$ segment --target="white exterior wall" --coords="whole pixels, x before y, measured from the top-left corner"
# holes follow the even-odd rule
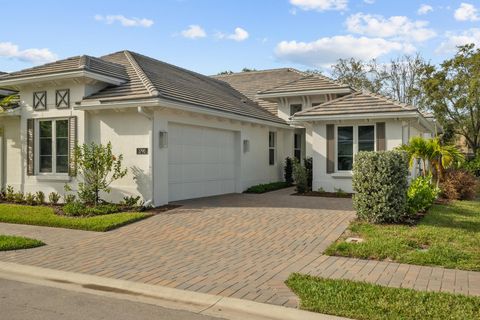
[[[352,185],[351,173],[347,172],[337,172],[330,174],[326,173],[327,152],[326,127],[327,123],[317,122],[313,126],[313,190],[315,191],[321,188],[329,192],[333,192],[339,188],[347,192],[353,192]],[[403,136],[405,131],[404,124],[401,120],[376,120],[374,121],[355,121],[329,122],[338,125],[346,126],[350,125],[373,124],[377,122],[385,122],[386,138],[386,149],[391,150],[402,144]],[[411,136],[420,134],[421,130],[412,125],[410,129]],[[335,162],[335,170],[337,165]]]
[[[22,163],[22,152],[21,154],[22,146],[20,136],[20,117],[0,117],[0,137],[1,141],[0,143],[1,147],[0,152],[0,163],[3,163],[0,167],[0,187],[4,187],[8,184],[15,188],[17,190],[21,190],[24,178],[22,174],[24,170]]]

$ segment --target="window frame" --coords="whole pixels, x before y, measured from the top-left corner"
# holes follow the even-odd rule
[[[37,119],[35,127],[35,144],[34,151],[35,167],[35,171],[36,175],[41,176],[68,176],[69,174],[70,156],[70,133],[69,118],[60,117],[58,118],[53,118]],[[40,122],[52,122],[52,172],[41,172],[40,169]],[[67,172],[57,172],[57,138],[56,134],[57,130],[57,121],[66,121],[67,123]]]
[[[47,96],[47,91],[35,91],[34,93],[33,91],[32,102],[32,107],[34,111],[43,111],[47,110],[47,103],[48,105]]]
[[[376,142],[377,132],[376,123],[371,123],[367,124],[362,124],[340,125],[335,125],[335,130],[334,134],[335,140],[335,172],[344,173],[346,172],[351,174],[352,170],[339,170],[338,167],[338,128],[347,127],[353,127],[353,139],[352,144],[353,156],[353,160],[352,165],[355,160],[355,155],[360,151],[358,150],[359,144],[359,138],[358,131],[359,127],[372,126],[374,127],[374,144],[373,142],[374,150],[372,151],[377,152],[377,147]]]
[[[55,105],[56,109],[70,109],[70,89],[57,89],[55,92]],[[65,101],[66,105],[62,106],[59,104],[63,101]],[[62,97],[62,95],[63,93],[64,97]],[[65,100],[64,98],[66,98],[66,102]],[[61,99],[58,98],[61,97],[63,98],[59,98]]]
[[[270,166],[274,166],[276,164],[277,160],[276,150],[277,144],[277,132],[273,131],[269,131],[268,138],[268,162]],[[273,146],[270,145],[270,136],[273,135]],[[271,156],[271,152],[273,149],[273,160],[272,162]]]

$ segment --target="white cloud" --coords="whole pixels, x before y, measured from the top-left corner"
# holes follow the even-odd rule
[[[476,7],[474,5],[467,3],[461,3],[460,7],[455,10],[454,16],[456,20],[461,21],[475,21],[480,20],[480,16],[478,15],[478,11]]]
[[[230,34],[225,34],[220,32],[216,34],[216,37],[219,39],[228,39],[240,42],[241,41],[243,41],[249,38],[249,33],[244,29],[240,27],[236,27],[238,28],[235,28],[234,33]]]
[[[375,2],[375,0],[364,0],[364,3],[369,4],[374,4]]]
[[[433,11],[433,7],[431,5],[423,4],[422,4],[417,11],[417,14],[420,15],[424,15],[428,14],[428,13]]]
[[[392,16],[387,19],[380,15],[373,15],[361,13],[351,15],[347,18],[346,23],[347,29],[351,32],[368,36],[386,38],[393,38],[396,40],[409,40],[417,42],[423,42],[435,36],[436,34],[434,30],[427,28],[429,22],[420,20],[414,21],[405,16]]]
[[[438,54],[455,52],[457,50],[457,46],[465,45],[466,44],[473,43],[480,47],[480,28],[471,28],[473,29],[466,30],[460,33],[447,32],[445,36],[446,36],[446,40],[442,42],[439,46],[435,51]]]
[[[347,9],[348,4],[348,0],[290,0],[291,4],[298,7],[303,10],[307,11],[311,10],[320,11],[333,10],[337,10],[342,11]]]
[[[188,29],[181,31],[181,33],[183,37],[193,39],[202,38],[206,37],[206,33],[204,29],[201,26],[197,25],[190,25],[188,28]]]
[[[94,17],[96,21],[102,21],[106,23],[107,24],[112,24],[116,22],[119,22],[122,26],[127,27],[147,27],[145,28],[151,27],[154,23],[154,21],[149,19],[143,18],[135,18],[137,17],[128,18],[122,15],[108,15],[104,16],[100,15],[95,15],[95,17]]]
[[[277,44],[275,51],[276,56],[280,59],[309,66],[320,67],[327,67],[334,63],[341,58],[348,58],[352,57],[364,60],[369,60],[396,51],[407,53],[413,53],[416,49],[411,45],[393,41],[386,40],[381,38],[355,37],[350,34],[345,36],[340,36],[326,37],[310,42],[284,41]]]
[[[10,42],[0,42],[0,57],[4,57],[9,58],[16,59],[27,62],[36,63],[41,63],[50,62],[54,61],[58,59],[57,55],[51,52],[49,49],[45,48],[37,49],[39,48],[33,48],[22,50],[20,50],[18,46]]]

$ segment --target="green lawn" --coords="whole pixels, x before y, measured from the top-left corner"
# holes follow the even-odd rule
[[[359,222],[353,222],[345,236],[339,239],[326,250],[326,254],[361,258],[382,260],[387,259],[410,264],[438,266],[467,270],[480,271],[480,201],[456,201],[448,205],[434,205],[427,214],[416,226],[394,225],[377,225]],[[362,243],[347,243],[343,240],[348,236],[360,237],[366,240]]]
[[[45,226],[94,231],[108,231],[119,227],[151,216],[150,214],[133,212],[119,213],[89,217],[72,217],[60,216],[54,213],[53,209],[45,206],[31,206],[4,204],[0,204],[0,222]]]
[[[474,319],[480,319],[480,297],[473,297],[446,293],[419,291],[409,289],[385,287],[366,283],[347,280],[324,279],[300,274],[292,274],[285,283],[301,298],[301,307],[306,310],[356,319],[374,320],[383,319],[457,319],[461,320]]]
[[[37,247],[44,245],[44,243],[38,240],[22,237],[14,236],[0,235],[0,251],[14,250],[21,249],[25,249]]]

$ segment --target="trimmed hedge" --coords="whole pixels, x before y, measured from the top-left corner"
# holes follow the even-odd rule
[[[409,163],[407,152],[394,150],[393,151],[371,152],[361,152],[357,153],[353,166],[353,188],[356,193],[353,198],[353,203],[359,219],[374,223],[380,223],[401,222],[406,220],[410,214],[407,207],[408,173]]]
[[[263,193],[280,189],[286,188],[291,186],[292,185],[286,182],[271,182],[273,183],[261,184],[249,187],[244,193]]]

